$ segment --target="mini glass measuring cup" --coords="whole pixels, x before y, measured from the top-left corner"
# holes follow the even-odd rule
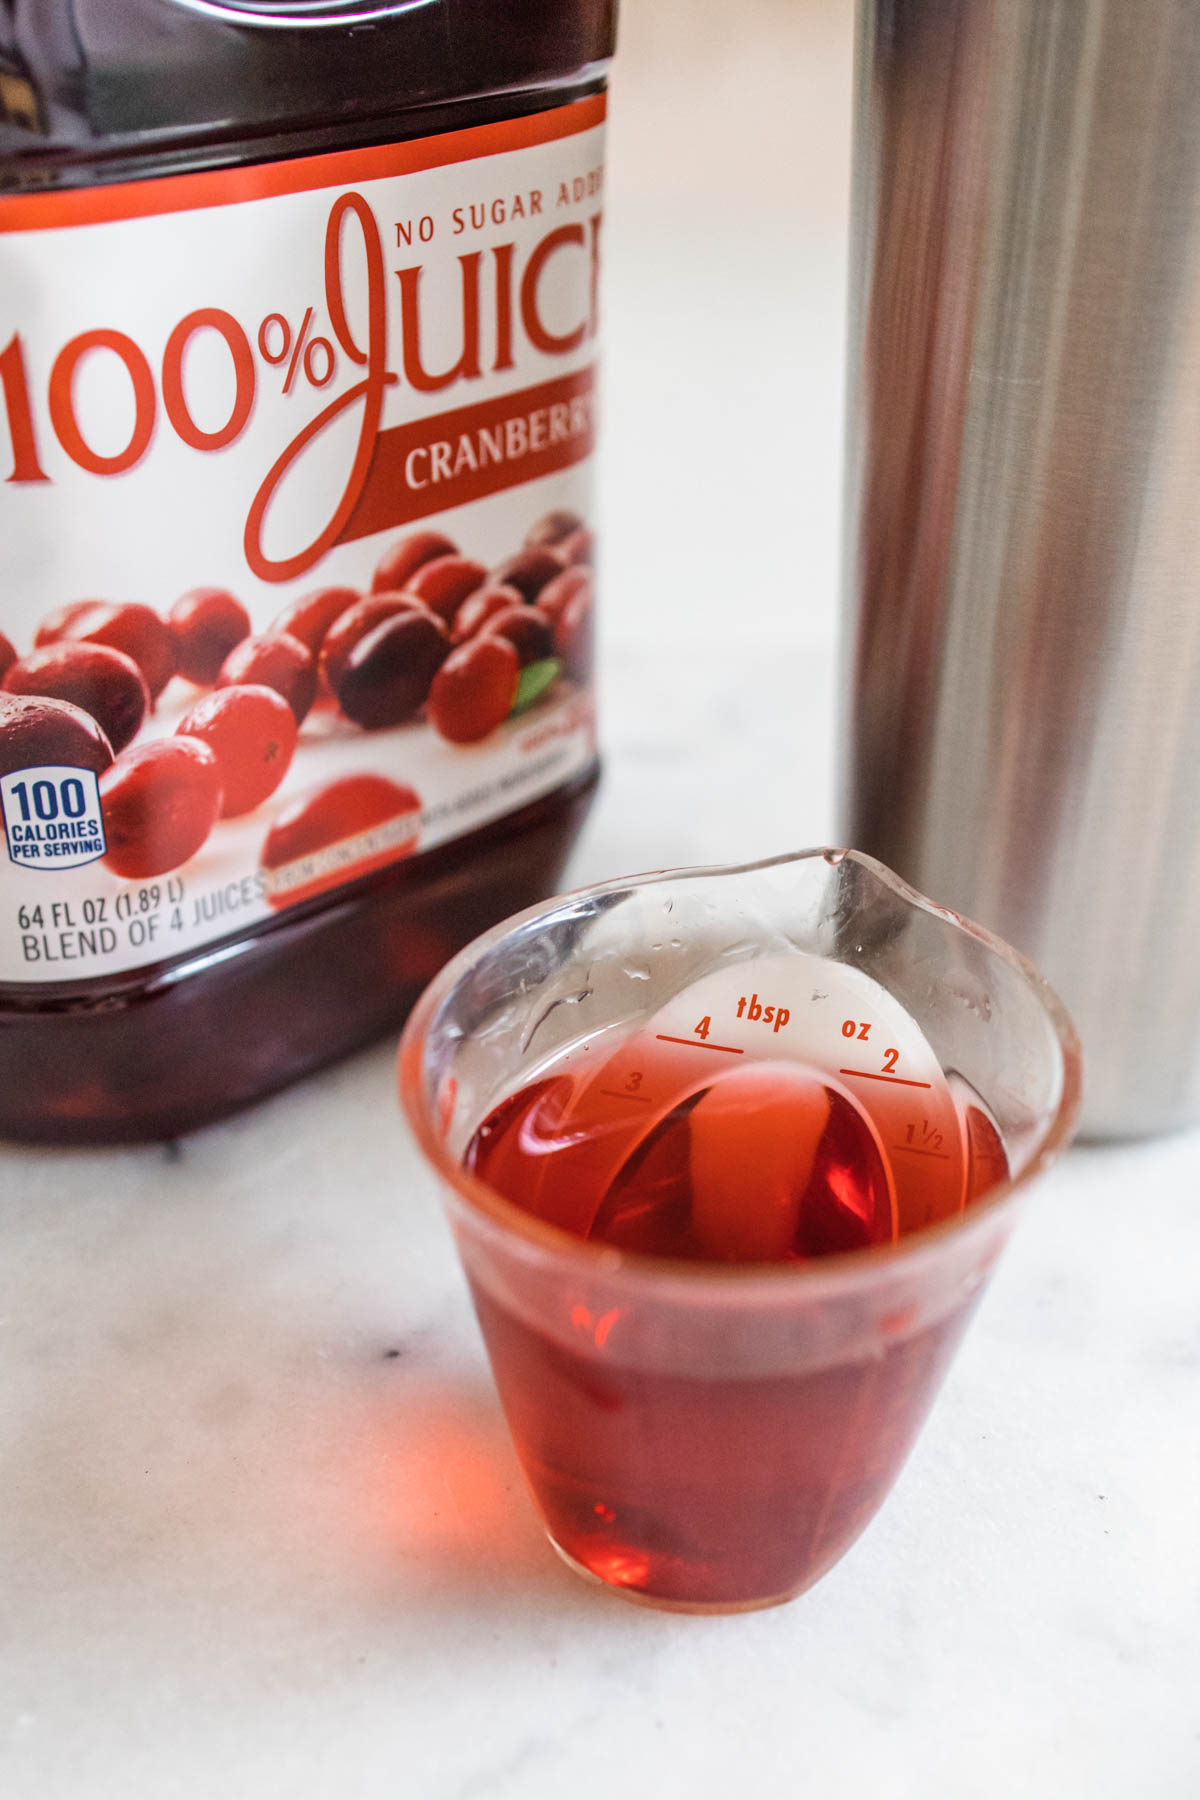
[[[592,887],[531,910],[475,941],[434,980],[409,1022],[400,1053],[401,1100],[441,1184],[513,1439],[554,1546],[575,1569],[648,1604],[725,1612],[768,1605],[802,1592],[837,1560],[875,1514],[908,1453],[1013,1220],[1019,1194],[1067,1143],[1079,1102],[1078,1040],[1059,1001],[1033,968],[988,933],[925,900],[875,861],[852,851],[819,850],[752,866],[651,875]]]

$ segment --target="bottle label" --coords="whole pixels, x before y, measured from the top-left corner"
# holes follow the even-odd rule
[[[224,170],[0,199],[0,982],[89,980],[158,963],[227,937],[513,812],[585,770],[596,751],[591,666],[594,447],[604,101],[597,96],[524,118],[404,143]]]

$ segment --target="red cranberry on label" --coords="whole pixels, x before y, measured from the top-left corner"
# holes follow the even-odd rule
[[[490,578],[493,583],[504,583],[515,587],[529,604],[536,600],[545,586],[562,572],[563,562],[555,552],[543,547],[535,547],[520,551],[493,571]]]
[[[0,633],[0,681],[4,677],[8,670],[18,659],[16,650],[9,639],[2,633]]]
[[[440,735],[457,744],[475,743],[488,735],[507,717],[516,696],[520,667],[517,651],[506,639],[483,634],[454,649],[433,680],[428,702],[428,717]]]
[[[11,666],[3,680],[6,691],[31,696],[43,696],[69,702],[91,715],[97,721],[115,752],[121,750],[135,737],[149,709],[150,696],[143,674],[132,658],[106,646],[87,642],[64,640],[35,650]]]
[[[99,775],[113,763],[112,749],[101,727],[91,715],[69,702],[48,698],[16,695],[0,691],[0,776],[31,768],[56,765],[86,769]]]
[[[48,614],[35,633],[34,645],[39,648],[59,640],[68,634],[73,621],[94,606],[109,604],[94,600],[78,600],[59,607]]]
[[[124,752],[101,777],[99,786],[107,844],[104,863],[125,879],[144,879],[167,873],[189,860],[204,844],[219,814],[222,795],[219,765],[209,746],[189,737],[173,736],[149,741]]]
[[[259,684],[220,688],[201,699],[183,718],[177,732],[206,744],[218,760],[223,794],[220,817],[228,818],[248,813],[274,792],[287,772],[296,746],[299,728],[288,702],[273,689]]]
[[[458,546],[442,533],[425,529],[412,531],[394,542],[384,554],[376,568],[372,581],[372,592],[389,591],[407,586],[418,570],[431,561],[449,556],[458,557]]]
[[[286,633],[244,639],[228,656],[218,675],[216,687],[260,685],[272,688],[288,702],[299,725],[310,710],[316,693],[317,672],[313,657],[304,644]]]
[[[432,612],[404,611],[376,625],[352,647],[342,667],[336,689],[339,704],[347,717],[366,729],[384,729],[411,719],[427,698],[433,679],[449,652],[449,637],[445,625]]]
[[[582,527],[584,522],[579,514],[569,509],[557,509],[548,513],[534,523],[526,534],[525,548],[556,547]]]
[[[274,907],[288,906],[385,866],[411,853],[418,844],[421,801],[413,788],[374,774],[356,774],[335,779],[314,791],[297,797],[282,809],[266,836],[260,860],[264,872],[278,872],[277,882],[268,885],[268,898]],[[336,845],[353,854],[321,856]]]
[[[419,598],[449,626],[462,602],[487,581],[487,572],[483,565],[461,556],[444,555],[427,562],[406,582],[406,591]]]
[[[325,680],[335,692],[348,656],[356,643],[383,620],[408,612],[428,615],[428,609],[415,597],[393,592],[368,595],[358,600],[337,618],[326,634],[320,657],[320,667]]]
[[[361,599],[359,590],[343,586],[333,586],[318,589],[294,601],[280,613],[271,625],[271,632],[288,634],[305,645],[313,656],[317,656],[333,623]]]
[[[595,535],[591,529],[584,526],[557,545],[557,550],[563,561],[569,565],[593,565],[595,558]]]
[[[553,641],[550,623],[537,607],[527,606],[522,603],[488,617],[483,628],[483,635],[502,637],[512,644],[517,653],[522,668],[553,655]]]
[[[580,589],[564,606],[553,626],[554,653],[561,658],[567,674],[580,681],[587,680],[591,672],[593,656],[592,641],[593,609],[590,589]]]
[[[101,644],[123,652],[137,663],[147,683],[152,702],[156,700],[175,670],[175,648],[171,633],[165,623],[150,607],[137,603],[112,604],[97,601],[72,618],[62,636],[72,640]]]
[[[540,611],[555,623],[568,602],[579,592],[585,590],[590,594],[592,586],[592,574],[586,567],[573,566],[564,570],[542,590],[537,603]]]
[[[520,592],[511,586],[490,584],[477,590],[465,599],[455,613],[451,633],[451,641],[456,645],[475,635],[492,615],[524,602]]]
[[[222,665],[231,650],[250,634],[251,626],[246,608],[228,590],[201,587],[186,593],[175,603],[168,616],[168,624],[174,641],[177,672],[195,685],[209,686],[214,683]]]

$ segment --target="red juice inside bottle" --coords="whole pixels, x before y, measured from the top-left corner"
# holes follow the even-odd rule
[[[666,1368],[622,1353],[624,1317],[581,1318],[580,1351],[523,1317],[475,1281],[474,1298],[517,1449],[555,1543],[570,1561],[606,1581],[663,1602],[720,1608],[785,1598],[808,1586],[833,1564],[868,1522],[908,1453],[971,1310],[972,1293],[924,1327],[894,1319],[870,1355],[785,1373],[716,1366]],[[464,1167],[523,1210],[576,1236],[648,1257],[703,1264],[778,1264],[819,1266],[821,1258],[886,1245],[902,1235],[892,1159],[867,1106],[827,1071],[779,1060],[697,1070],[683,1050],[645,1033],[618,1049],[572,1056],[496,1106],[473,1133]],[[962,1133],[951,1176],[936,1168],[941,1215],[973,1203],[1009,1173],[1000,1133],[973,1091],[957,1076],[949,1085]]]

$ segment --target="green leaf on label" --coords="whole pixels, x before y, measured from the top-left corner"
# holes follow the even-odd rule
[[[559,658],[550,657],[535,662],[527,666],[521,673],[514,701],[510,711],[510,717],[527,711],[551,686],[559,674],[562,666]]]

